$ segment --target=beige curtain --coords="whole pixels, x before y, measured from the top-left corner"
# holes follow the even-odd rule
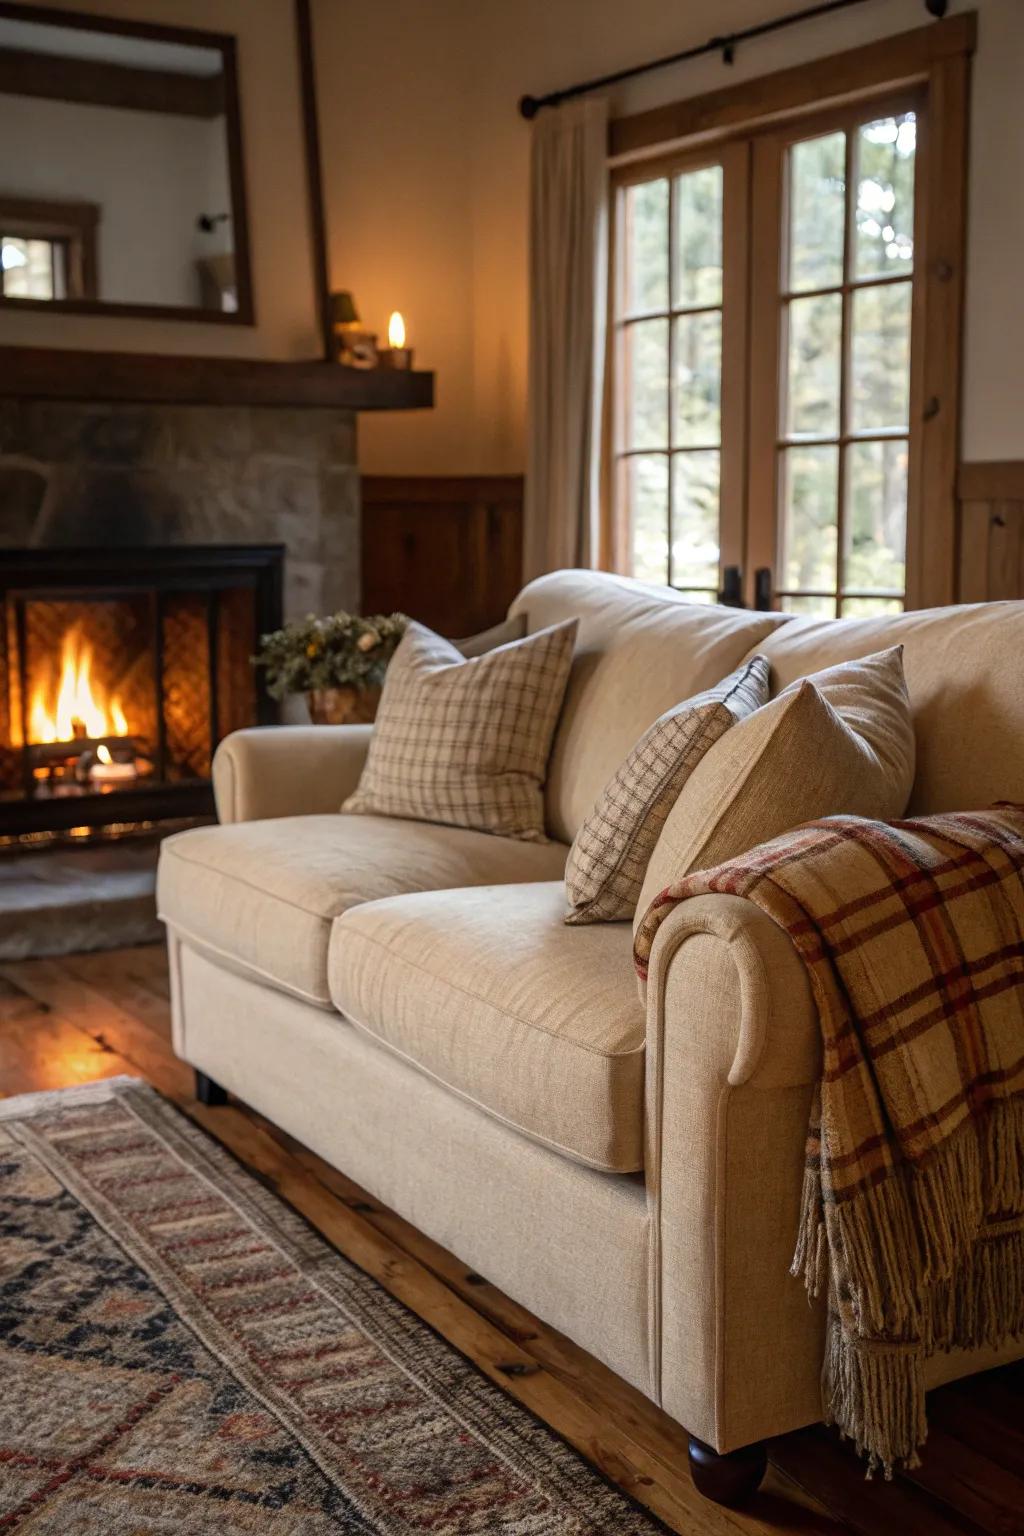
[[[527,472],[524,532],[524,579],[561,567],[594,565],[598,552],[600,454],[606,320],[608,234],[607,102],[586,97],[556,109],[542,109],[534,123],[531,167],[530,282],[531,286]]]

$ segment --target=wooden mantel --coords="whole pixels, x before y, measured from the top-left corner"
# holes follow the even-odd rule
[[[352,411],[421,409],[433,406],[434,376],[431,372],[383,369],[361,370],[323,361],[286,362],[22,347],[0,347],[0,398],[139,403],[329,407]]]

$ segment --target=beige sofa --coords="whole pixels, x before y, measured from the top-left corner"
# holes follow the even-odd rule
[[[659,1403],[691,1433],[696,1481],[714,1496],[736,1498],[757,1480],[764,1455],[753,1443],[820,1418],[821,1316],[788,1272],[796,1232],[804,1140],[820,1045],[804,972],[784,933],[744,899],[711,895],[680,905],[656,938],[646,1018],[633,979],[630,924],[566,927],[562,922],[565,848],[600,790],[642,731],[666,708],[718,681],[755,650],[771,658],[774,690],[830,664],[902,641],[919,743],[913,811],[974,807],[1024,795],[1024,604],[999,604],[831,622],[694,605],[668,590],[576,570],[536,580],[514,602],[532,630],[575,615],[580,620],[578,653],[551,760],[546,796],[551,843],[531,846],[433,825],[337,814],[358,779],[370,727],[243,730],[221,744],[213,770],[221,825],[185,832],[164,842],[158,896],[170,941],[175,1045],[212,1101],[222,1085],[305,1143]],[[932,1384],[985,1367],[1014,1353],[940,1356],[927,1367]]]

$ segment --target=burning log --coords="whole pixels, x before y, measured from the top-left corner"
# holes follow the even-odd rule
[[[148,758],[148,745],[141,737],[114,735],[106,735],[101,737],[76,736],[73,740],[39,743],[29,743],[27,749],[30,763],[34,767],[45,767],[72,762],[87,756],[90,763],[97,759],[97,749],[102,745],[108,750],[115,761],[138,757]]]

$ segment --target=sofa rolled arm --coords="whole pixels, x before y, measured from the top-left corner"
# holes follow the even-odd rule
[[[754,903],[735,895],[709,894],[690,898],[678,905],[660,927],[651,952],[648,982],[648,1032],[663,1033],[668,1020],[686,1032],[689,1050],[700,1057],[733,1087],[753,1080],[762,1086],[816,1081],[820,1064],[820,1035],[807,972],[785,931]],[[717,962],[703,984],[692,968],[695,948],[703,952],[710,946],[690,944],[702,937],[710,940]]]
[[[657,1250],[652,1358],[658,1398],[669,1413],[715,1450],[725,1452],[818,1419],[823,1326],[821,1307],[810,1307],[803,1285],[788,1273],[798,1231],[808,1121],[821,1060],[820,1031],[806,970],[785,932],[755,905],[737,896],[713,894],[682,901],[665,919],[652,947],[648,980],[645,1178]]]
[[[232,733],[219,744],[214,757],[212,775],[218,818],[224,823],[338,811],[343,800],[357,787],[373,730],[371,725],[305,726],[253,727]]]

